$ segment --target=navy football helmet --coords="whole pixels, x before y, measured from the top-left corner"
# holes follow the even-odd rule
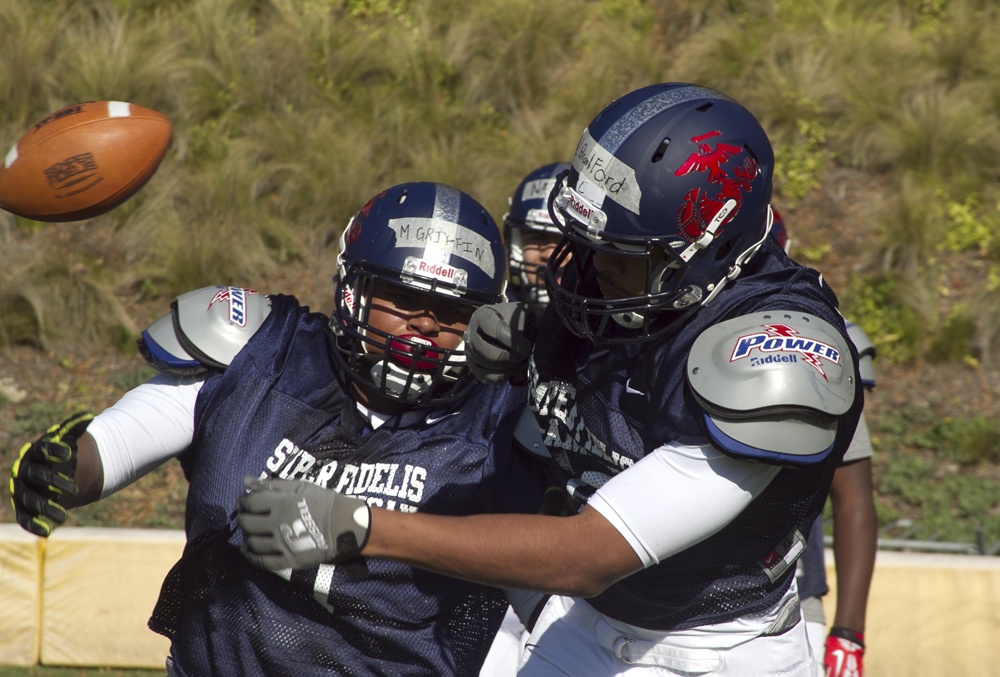
[[[641,88],[612,102],[591,122],[580,140],[570,169],[553,194],[549,210],[565,236],[548,262],[546,276],[553,302],[567,327],[578,335],[600,343],[630,343],[662,336],[676,313],[710,303],[761,247],[770,227],[774,155],[768,137],[755,117],[737,102],[718,91],[687,83],[666,83]],[[645,271],[645,294],[606,300],[594,282],[593,257],[598,250],[633,258],[634,265]],[[567,284],[556,284],[561,266],[567,265]],[[621,333],[614,325],[633,330]]]
[[[456,312],[468,311],[468,315],[480,305],[505,301],[505,253],[500,229],[484,207],[468,195],[443,183],[402,183],[372,197],[351,220],[341,237],[338,272],[334,278],[336,307],[331,317],[331,326],[338,338],[335,355],[347,377],[362,388],[410,406],[443,406],[463,396],[476,380],[466,367],[463,346],[452,350],[437,345],[429,338],[415,334],[395,336],[376,329],[369,322],[372,294],[376,283],[429,294],[429,301],[444,299]]]
[[[537,263],[525,261],[524,248],[536,233],[552,235],[557,239],[561,238],[561,231],[552,220],[548,207],[549,197],[559,175],[570,168],[569,163],[548,163],[532,171],[522,180],[509,200],[509,210],[504,216],[504,237],[508,247],[509,271],[511,292],[518,299],[538,309],[543,309],[549,302],[544,273],[545,261]]]

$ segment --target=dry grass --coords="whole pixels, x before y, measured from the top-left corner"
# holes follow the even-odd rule
[[[283,266],[304,264],[309,249],[334,241],[352,212],[377,190],[400,181],[432,179],[451,183],[475,195],[498,216],[525,169],[568,157],[584,124],[613,97],[649,82],[675,79],[705,82],[736,96],[761,117],[778,146],[777,204],[800,208],[801,224],[821,221],[806,212],[830,189],[825,179],[840,166],[866,172],[886,190],[866,213],[879,237],[862,274],[899,276],[917,290],[892,302],[921,304],[932,315],[947,316],[950,302],[924,281],[949,224],[939,203],[973,198],[984,215],[995,205],[995,158],[1000,150],[1000,54],[998,8],[985,0],[947,2],[824,0],[810,3],[684,0],[655,7],[637,0],[549,0],[469,3],[458,0],[191,0],[183,2],[104,0],[10,0],[0,4],[0,144],[8,145],[33,122],[60,105],[88,99],[125,99],[163,111],[175,122],[174,143],[158,174],[133,201],[89,223],[94,235],[57,254],[47,245],[56,229],[7,220],[3,227],[30,255],[6,247],[0,253],[1,340],[52,344],[69,335],[100,339],[128,328],[114,302],[173,295],[209,283],[261,284]],[[73,281],[90,291],[73,301],[86,317],[65,314],[52,290]],[[1000,321],[983,316],[981,337]],[[997,247],[981,247],[984,260],[995,261]],[[835,249],[812,263],[832,264]]]

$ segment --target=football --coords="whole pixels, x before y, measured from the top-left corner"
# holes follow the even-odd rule
[[[77,221],[94,217],[110,211],[134,195],[155,172],[166,152],[172,136],[171,120],[159,112],[129,103],[114,101],[90,101],[67,106],[45,117],[24,134],[7,153],[0,168],[0,208],[23,217],[40,221]]]

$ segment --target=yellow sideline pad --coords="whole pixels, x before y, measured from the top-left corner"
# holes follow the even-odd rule
[[[0,576],[5,591],[0,597],[0,664],[163,668],[169,641],[147,629],[146,623],[158,595],[160,584],[173,563],[178,561],[186,539],[181,531],[63,527],[46,540],[30,536],[16,525],[0,524]]]
[[[166,639],[148,630],[146,623],[166,572],[181,555],[184,533],[175,531],[63,527],[47,541],[33,537],[13,524],[0,526],[0,581],[4,582],[0,603],[0,664],[161,668],[169,645]],[[1000,557],[884,552],[879,552],[868,612],[866,674],[870,677],[951,677],[1000,675]],[[831,593],[824,599],[828,623],[835,609],[835,583],[832,554],[826,551]]]
[[[1000,676],[1000,557],[911,553],[880,551],[877,555],[875,572],[868,607],[864,664],[866,677],[979,677]],[[835,608],[836,583],[831,551],[826,549],[826,565],[831,592],[824,599],[824,609],[829,627]]]

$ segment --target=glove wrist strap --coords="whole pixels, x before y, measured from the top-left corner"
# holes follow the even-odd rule
[[[841,626],[832,626],[829,632],[829,636],[847,640],[855,643],[864,648],[864,633],[848,628]]]

